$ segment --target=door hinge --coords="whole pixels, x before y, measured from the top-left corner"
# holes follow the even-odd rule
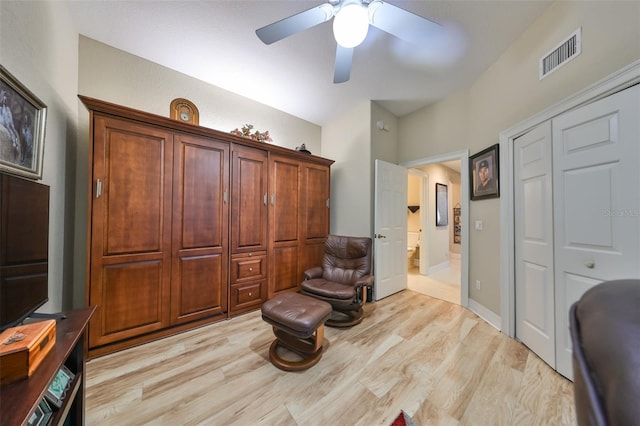
[[[95,194],[96,199],[100,197],[102,193],[102,181],[99,179],[97,179],[96,182],[96,196]]]

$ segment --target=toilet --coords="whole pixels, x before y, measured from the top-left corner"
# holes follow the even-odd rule
[[[414,255],[419,248],[420,232],[415,232],[409,231],[407,234],[407,252],[408,268],[415,266],[419,266],[419,257],[414,260]]]

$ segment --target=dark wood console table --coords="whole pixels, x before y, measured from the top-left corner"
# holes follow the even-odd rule
[[[5,385],[0,387],[0,425],[25,425],[44,396],[46,390],[61,366],[65,365],[75,376],[70,388],[59,410],[55,411],[49,424],[54,425],[64,424],[67,418],[70,425],[84,425],[84,419],[86,328],[89,320],[96,307],[88,307],[83,309],[61,312],[67,317],[56,322],[56,343],[37,369],[29,378]]]

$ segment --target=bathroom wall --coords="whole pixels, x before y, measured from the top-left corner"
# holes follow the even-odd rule
[[[421,177],[417,175],[409,173],[408,176],[407,206],[414,205],[420,205],[420,183]],[[407,207],[407,232],[420,232],[420,209],[413,214]]]

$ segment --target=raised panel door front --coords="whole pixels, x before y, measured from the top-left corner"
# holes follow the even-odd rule
[[[308,163],[303,166],[303,185],[302,194],[304,207],[301,213],[303,225],[304,240],[303,241],[303,258],[300,265],[303,273],[306,269],[321,265],[324,255],[324,244],[329,231],[329,225],[330,211],[329,207],[330,185],[330,170],[329,166],[320,165]]]
[[[330,214],[329,207],[330,177],[330,170],[328,166],[324,166],[312,164],[305,164],[304,169],[303,190],[304,204],[305,206],[303,214],[305,239],[325,239],[329,231],[329,218]]]
[[[267,234],[268,227],[267,218],[267,199],[268,165],[266,151],[234,145],[232,155],[232,180],[231,203],[231,250],[233,254],[261,251],[266,251],[268,247]]]
[[[298,289],[303,278],[301,261],[303,257],[303,235],[301,222],[302,200],[301,193],[302,163],[294,158],[275,155],[271,155],[270,162],[270,172],[269,219],[270,225],[269,270],[269,297],[284,291],[290,291]]]
[[[300,274],[299,259],[299,248],[297,244],[292,246],[280,246],[273,249],[270,258],[270,272],[271,270],[269,298],[281,292],[290,291],[297,289],[302,281]]]
[[[172,322],[178,323],[227,313],[228,265],[228,226],[229,144],[195,136],[176,134],[174,138],[174,155],[175,161],[173,185],[173,259],[172,282]]]
[[[169,322],[169,301],[171,241],[171,205],[172,143],[170,134],[159,129],[112,117],[96,115],[94,119],[93,174],[92,179],[94,190],[92,200],[91,223],[91,254],[89,304],[97,307],[89,325],[89,343],[93,347],[120,340],[165,327]]]
[[[301,234],[299,219],[299,215],[301,204],[300,190],[301,170],[301,163],[297,160],[273,155],[271,158],[270,188],[270,220],[271,224],[270,231],[272,235],[272,241],[277,243],[299,241]]]
[[[603,281],[640,276],[638,257],[640,252],[640,198],[636,195],[640,177],[638,166],[640,131],[640,85],[628,89],[566,113],[553,119],[554,181],[555,274],[556,340],[556,370],[568,378],[572,378],[571,343],[568,324],[569,307],[589,288]]]
[[[551,124],[547,121],[514,141],[514,192],[515,220],[516,337],[537,354],[552,367],[555,367],[555,322],[554,299],[554,282],[552,161]]]

